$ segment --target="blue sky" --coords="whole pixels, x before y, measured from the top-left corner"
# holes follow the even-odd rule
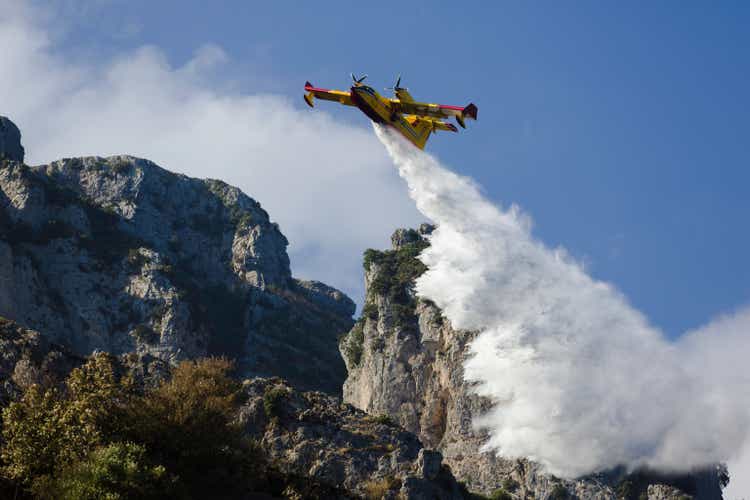
[[[350,72],[368,73],[373,87],[391,86],[398,73],[416,98],[447,104],[477,103],[480,120],[461,133],[436,135],[427,146],[443,164],[478,181],[489,199],[503,206],[515,203],[535,220],[534,234],[549,247],[563,247],[596,278],[614,284],[640,312],[672,338],[696,327],[712,340],[697,362],[709,375],[738,374],[743,347],[714,359],[715,347],[734,349],[721,333],[747,338],[750,297],[749,172],[750,5],[746,2],[469,2],[303,2],[92,0],[0,0],[0,114],[10,116],[20,126],[30,165],[68,156],[128,154],[149,158],[168,169],[194,176],[225,179],[260,201],[290,240],[289,251],[295,276],[324,280],[362,301],[361,252],[368,247],[386,247],[393,228],[423,221],[367,119],[358,111],[325,103],[310,111],[301,100],[305,80],[321,86],[347,88]],[[726,498],[747,498],[750,480],[736,473]],[[730,461],[730,471],[749,470],[750,446]]]
[[[62,2],[71,27],[56,49],[72,58],[102,58],[146,44],[158,46],[175,67],[190,59],[197,46],[210,42],[220,46],[232,59],[220,77],[249,92],[272,92],[290,96],[302,110],[301,88],[306,79],[320,86],[346,88],[349,72],[368,73],[375,87],[390,86],[398,72],[416,98],[448,104],[477,103],[480,119],[459,135],[436,135],[427,147],[447,165],[477,180],[490,198],[502,204],[516,203],[534,218],[536,235],[549,246],[563,246],[598,278],[615,284],[652,322],[673,336],[750,301],[750,236],[747,231],[750,146],[749,86],[750,4],[739,2],[706,3],[690,2],[580,2],[570,3],[512,2],[251,2],[149,1],[134,0],[88,3],[83,15],[78,1]],[[322,103],[338,122],[367,128],[366,118],[351,109],[337,109]]]

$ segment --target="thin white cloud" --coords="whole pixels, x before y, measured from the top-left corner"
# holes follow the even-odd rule
[[[347,126],[333,121],[324,109],[311,110],[283,96],[231,90],[233,82],[221,79],[222,73],[231,68],[230,56],[214,44],[198,47],[193,58],[180,67],[173,67],[161,49],[149,45],[100,61],[85,63],[69,59],[54,47],[58,31],[51,31],[49,12],[29,7],[29,3],[0,0],[0,112],[14,120],[22,131],[28,163],[45,163],[65,156],[130,154],[150,159],[165,168],[192,176],[218,178],[237,186],[263,204],[290,241],[290,255],[295,276],[318,279],[341,288],[360,300],[362,287],[361,254],[366,247],[383,247],[394,227],[415,224],[421,220],[384,151],[369,129]]]

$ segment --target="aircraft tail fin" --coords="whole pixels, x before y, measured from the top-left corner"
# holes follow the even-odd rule
[[[311,108],[314,107],[314,94],[312,91],[308,91],[303,97],[307,105],[311,107]],[[312,84],[308,81],[306,81],[305,85],[305,89],[308,90],[314,88]]]
[[[465,119],[468,118],[475,120],[477,119],[478,109],[476,105],[472,103],[463,108],[460,114],[455,116],[457,122],[462,128],[466,128]]]

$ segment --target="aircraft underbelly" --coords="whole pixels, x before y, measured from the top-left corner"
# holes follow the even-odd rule
[[[386,123],[389,121],[385,112],[384,107],[379,101],[379,100],[366,94],[356,93],[358,92],[352,92],[352,100],[356,106],[372,120],[377,123]]]
[[[405,120],[401,114],[397,113],[394,115],[388,107],[382,103],[382,101],[376,97],[366,93],[352,92],[352,102],[367,116],[372,120],[377,123],[390,125],[410,141],[419,147],[423,147],[420,143],[420,136],[414,127]]]

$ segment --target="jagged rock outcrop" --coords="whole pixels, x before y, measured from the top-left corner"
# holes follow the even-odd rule
[[[397,499],[461,499],[469,497],[442,463],[440,454],[423,448],[417,437],[403,429],[387,418],[370,416],[335,398],[319,392],[298,392],[281,379],[256,379],[245,381],[244,388],[247,400],[240,413],[240,419],[248,435],[257,439],[264,451],[277,467],[286,474],[309,478],[319,483],[340,489],[355,497]]]
[[[415,257],[429,244],[425,236],[433,229],[424,224],[419,230],[398,229],[392,237],[393,250],[383,251],[367,250],[364,260],[366,295],[362,316],[348,334],[340,340],[340,348],[347,365],[348,377],[344,385],[344,401],[373,415],[388,415],[409,431],[414,432],[426,446],[440,451],[456,477],[465,483],[469,490],[489,494],[501,489],[517,498],[618,498],[618,488],[628,479],[624,470],[573,481],[559,479],[544,473],[540,466],[527,460],[508,460],[480,450],[487,436],[472,426],[473,419],[490,408],[491,402],[472,393],[471,386],[463,379],[463,363],[467,354],[467,347],[477,332],[455,331],[434,304],[416,297],[413,290],[413,282],[426,268]],[[710,470],[692,475],[691,494],[708,499],[722,498],[717,471]],[[638,498],[653,483],[681,485],[680,478],[642,474],[628,484],[628,494],[619,497]]]
[[[337,351],[337,337],[351,327],[355,304],[342,293],[321,283],[297,281],[291,276],[286,239],[259,204],[238,189],[217,180],[199,180],[169,172],[148,161],[128,156],[65,159],[33,168],[18,161],[3,160],[0,166],[0,314],[41,333],[80,356],[100,349],[117,355],[132,352],[171,362],[209,355],[225,355],[237,360],[240,376],[281,375],[300,388],[339,393],[346,369]]]
[[[688,499],[691,497],[684,494],[676,488],[660,484],[655,485],[649,485],[647,491],[648,500],[660,500],[683,499]]]
[[[24,162],[24,149],[21,144],[21,135],[19,130],[13,122],[4,116],[0,116],[0,159],[6,159],[20,162]]]
[[[34,384],[47,385],[57,384],[74,368],[86,361],[63,347],[50,342],[47,338],[35,331],[24,328],[16,323],[0,316],[0,407],[6,406],[10,401],[18,398],[24,390]]]

